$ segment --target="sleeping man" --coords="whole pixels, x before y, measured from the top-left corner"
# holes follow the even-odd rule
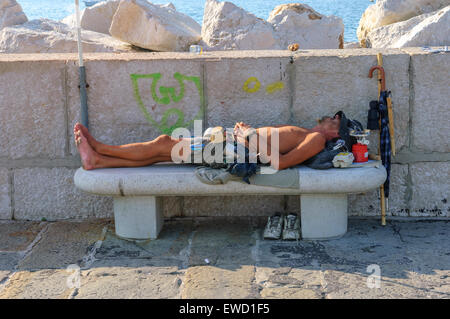
[[[239,141],[243,136],[254,135],[258,137],[256,146],[263,162],[269,164],[275,169],[280,170],[300,164],[322,151],[325,147],[326,141],[332,140],[339,137],[340,119],[339,114],[332,117],[323,117],[316,126],[310,129],[288,125],[271,126],[254,129],[242,122],[236,123],[234,130],[234,136]],[[135,167],[146,166],[161,162],[178,162],[182,159],[187,159],[190,148],[180,148],[179,158],[174,158],[174,150],[179,142],[190,143],[189,139],[176,138],[166,135],[162,135],[151,141],[122,145],[107,145],[96,140],[82,124],[78,123],[74,127],[74,137],[81,158],[83,169],[88,170],[100,168],[125,167]],[[260,149],[267,150],[264,158]]]

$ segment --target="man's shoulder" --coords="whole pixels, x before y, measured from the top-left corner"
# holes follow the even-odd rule
[[[307,136],[312,139],[319,141],[319,140],[325,142],[326,142],[326,138],[319,132],[309,132],[311,133],[307,133]]]

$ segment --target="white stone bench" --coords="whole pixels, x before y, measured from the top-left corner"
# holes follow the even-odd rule
[[[114,197],[114,213],[116,234],[121,237],[133,239],[156,239],[163,226],[164,221],[161,204],[161,196],[205,196],[228,195],[300,195],[301,224],[302,238],[312,240],[339,238],[347,232],[347,198],[349,193],[362,193],[379,187],[386,179],[386,171],[384,166],[337,169],[317,170],[302,166],[298,167],[300,184],[299,189],[292,189],[250,185],[234,181],[219,185],[210,185],[202,183],[195,175],[195,165],[159,164],[145,167],[131,168],[112,168],[91,170],[87,171],[81,168],[76,171],[74,178],[75,185],[83,191],[94,194]]]

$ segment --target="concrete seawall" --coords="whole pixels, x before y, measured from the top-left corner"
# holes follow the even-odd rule
[[[368,78],[369,68],[377,63],[376,54],[379,50],[356,49],[352,50],[313,50],[294,53],[287,51],[252,51],[212,52],[199,56],[183,53],[86,54],[90,127],[92,134],[102,142],[115,145],[145,141],[172,130],[174,126],[191,126],[194,118],[203,119],[206,126],[232,127],[236,121],[243,121],[255,126],[282,124],[313,126],[316,118],[342,110],[351,118],[357,119],[366,124],[369,101],[377,99],[377,80]],[[76,54],[58,54],[12,55],[0,54],[0,219],[50,220],[112,216],[112,199],[88,195],[77,190],[73,183],[74,172],[81,164],[73,139],[72,130],[74,124],[80,120],[77,58]],[[448,116],[450,96],[450,54],[426,54],[419,47],[399,50],[382,50],[388,90],[392,91],[396,135],[397,155],[393,160],[388,216],[435,217],[450,217],[449,191],[450,187],[450,121]],[[237,197],[232,200],[228,197],[165,197],[164,208],[166,216],[269,215],[276,211],[299,211],[299,201],[297,196]],[[350,196],[349,211],[351,216],[375,216],[380,214],[378,192]],[[377,138],[373,135],[371,149],[377,149]]]

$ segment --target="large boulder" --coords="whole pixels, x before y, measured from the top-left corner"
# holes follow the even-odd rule
[[[0,52],[5,53],[72,53],[78,51],[77,42],[77,34],[76,29],[69,27],[65,24],[47,19],[37,19],[18,26],[6,27],[0,31]],[[91,31],[82,31],[83,52],[121,52],[134,51],[129,45],[104,34]]]
[[[292,4],[285,4],[277,6],[270,14],[268,21],[274,26],[275,33],[279,44],[282,48],[286,48],[290,43],[298,43],[301,49],[335,49],[344,47],[344,24],[341,18],[334,16],[325,16],[317,12],[310,7],[306,5],[298,3]]]
[[[274,32],[273,26],[265,20],[261,19],[229,2],[219,2],[215,0],[207,0],[205,6],[202,29],[202,40],[208,49],[217,50],[226,50],[233,49],[242,50],[265,49],[281,49]]]
[[[444,8],[435,12],[421,15],[402,22],[395,23],[372,30],[367,36],[366,45],[375,48],[398,48],[416,46],[438,46],[450,44],[450,5]]]
[[[80,13],[80,22],[82,28],[84,29],[106,34],[109,34],[109,30],[112,22],[113,17],[119,5],[120,0],[111,0],[107,1],[103,1],[85,9]],[[60,21],[67,24],[71,27],[76,27],[76,17],[74,13]]]
[[[448,45],[450,41],[449,17],[450,5],[440,10],[417,16],[405,21],[395,23],[377,28],[368,33],[366,39],[366,46],[376,48],[398,48],[410,46],[431,46]]]
[[[20,5],[14,0],[0,0],[0,30],[6,27],[14,25],[19,25],[24,23],[28,21],[28,20]]]
[[[103,1],[96,4],[94,6],[88,7],[81,11],[80,16],[80,22],[82,29],[89,30],[106,34],[110,34],[109,30],[111,26],[114,15],[116,12],[121,0],[109,0],[107,1]],[[67,24],[71,27],[76,27],[76,16],[77,15],[73,14],[60,21]],[[155,4],[162,8],[170,8],[176,10],[174,5],[171,3],[166,4],[162,5]]]
[[[171,6],[161,6],[155,5],[144,0],[122,0],[113,18],[111,26],[109,31],[112,36],[121,40],[142,48],[158,51],[187,51],[190,45],[198,43],[201,38],[201,26],[194,20],[188,16],[178,12]]]
[[[398,48],[403,47],[412,47],[425,45],[429,46],[450,45],[450,6],[448,6],[441,10],[440,10],[435,14],[425,19],[417,25],[395,43],[394,47]]]
[[[367,34],[372,30],[390,24],[407,20],[413,17],[438,10],[446,6],[450,5],[450,0],[377,0],[376,4],[369,6],[362,16],[357,31],[357,35],[362,47],[366,47],[366,42]]]

